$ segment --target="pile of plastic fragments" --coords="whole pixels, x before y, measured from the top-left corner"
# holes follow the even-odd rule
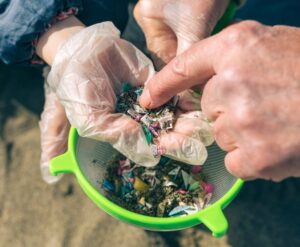
[[[208,206],[213,193],[213,184],[206,183],[201,170],[201,166],[191,166],[163,157],[157,166],[148,168],[137,165],[127,159],[123,155],[118,155],[108,164],[104,180],[102,182],[102,187],[106,192],[106,197],[118,205],[131,211],[150,216],[167,217],[187,215],[194,213]]]
[[[172,129],[176,121],[175,116],[175,112],[178,99],[177,95],[165,104],[157,108],[153,109],[145,109],[139,105],[138,97],[142,94],[143,87],[133,87],[129,84],[125,83],[123,86],[123,91],[118,97],[116,112],[123,113],[128,115],[141,124],[147,140],[148,144],[150,144],[151,149],[154,156],[159,156],[164,154],[164,150],[159,149],[155,144],[155,138],[159,137],[162,133]]]
[[[135,164],[119,153],[107,166],[104,180],[100,181],[108,199],[125,208],[131,211],[150,216],[166,217],[179,216],[191,214],[203,209],[208,205],[213,193],[213,185],[205,182],[200,166],[193,166],[189,165],[163,157],[160,160],[159,164],[154,167],[145,167]],[[151,147],[154,156],[160,156],[164,154],[164,151],[159,149],[155,144],[155,138],[159,137],[162,133],[172,129],[176,121],[175,116],[176,106],[178,101],[178,97],[173,97],[170,101],[158,108],[149,110],[142,107],[139,104],[138,98],[143,91],[143,87],[133,87],[129,84],[123,83],[123,91],[118,97],[116,112],[125,113],[141,124],[148,143]]]

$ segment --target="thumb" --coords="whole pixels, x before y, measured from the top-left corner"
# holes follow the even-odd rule
[[[178,43],[177,52],[177,56],[189,48],[195,43],[203,39],[208,37],[212,32],[217,22],[221,17],[224,13],[227,6],[230,0],[214,1],[180,0],[182,1],[169,1],[169,4],[165,4],[165,20],[167,24],[171,27],[176,35]]]
[[[160,19],[157,15],[157,8],[161,10],[164,4],[161,0],[156,4],[152,4],[154,3],[147,1],[139,1],[135,7],[134,11],[134,15],[137,22],[142,29],[144,33],[146,39],[147,47],[151,55],[153,61],[157,69],[160,69],[166,65],[170,60],[176,56],[177,44],[177,39],[175,34],[171,28]]]
[[[63,153],[67,150],[67,144],[68,136],[70,125],[67,119],[64,108],[57,99],[54,93],[50,93],[46,91],[46,98],[44,110],[41,116],[41,120],[39,124],[41,133],[41,151],[42,149],[41,158],[41,171],[43,179],[48,183],[53,183],[57,181],[60,177],[55,177],[50,174],[49,167],[49,163],[52,158]]]
[[[140,98],[140,104],[146,108],[155,108],[166,102],[178,93],[184,90],[203,83],[215,74],[214,67],[215,60],[213,58],[217,56],[216,52],[218,44],[217,39],[217,35],[201,41],[194,45],[184,53],[176,57],[159,72],[155,75],[145,84],[145,88]]]

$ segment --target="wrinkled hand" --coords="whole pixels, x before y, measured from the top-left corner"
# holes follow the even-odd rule
[[[224,13],[229,1],[230,0],[144,0],[139,0],[139,1],[134,10],[134,15],[138,23],[143,30],[146,38],[148,48],[152,55],[154,61],[158,68],[162,68],[166,64],[173,58],[187,49],[194,43],[210,35],[217,22]]]
[[[278,181],[291,176],[300,177],[300,129],[300,29],[284,26],[277,26],[271,27],[262,25],[256,22],[246,21],[231,26],[216,35],[196,44],[183,54],[176,58],[148,82],[139,102],[145,107],[156,107],[166,101],[172,96],[185,89],[206,83],[204,88],[202,102],[202,109],[209,119],[214,121],[214,132],[217,143],[228,152],[225,159],[225,165],[232,174],[245,179],[263,178]]]
[[[153,156],[150,147],[147,143],[141,126],[127,115],[115,113],[116,103],[116,95],[121,92],[122,83],[129,82],[134,86],[143,85],[154,73],[153,65],[149,59],[127,41],[120,39],[118,30],[110,23],[106,22],[86,28],[68,40],[61,48],[56,55],[48,80],[49,87],[44,111],[41,123],[43,155],[43,167],[47,168],[49,159],[65,151],[68,131],[70,126],[67,120],[77,129],[80,136],[107,142],[136,163],[146,166],[152,166],[158,163],[159,158]],[[202,138],[211,134],[213,128],[208,124],[199,125],[203,120],[203,116],[197,111],[189,96],[187,101],[181,103],[183,112],[178,115],[178,120],[173,131],[160,137],[157,141],[157,145],[166,152],[166,156],[194,164],[203,163],[203,157],[207,154],[204,146],[212,142],[211,138]],[[185,114],[187,108],[193,110]],[[44,175],[47,180],[51,181]]]

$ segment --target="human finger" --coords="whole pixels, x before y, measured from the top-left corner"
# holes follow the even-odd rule
[[[159,148],[164,150],[163,155],[173,159],[181,161],[189,164],[196,165],[202,165],[206,161],[207,157],[207,151],[205,146],[199,139],[195,139],[185,135],[173,132],[168,134],[162,135],[158,138],[157,142]]]
[[[222,91],[221,90],[222,85],[219,81],[217,76],[213,76],[205,85],[202,93],[201,104],[201,108],[203,112],[207,117],[208,119],[213,121],[217,119],[218,116],[222,113],[224,113],[224,101],[223,99],[224,95],[221,95]]]
[[[241,152],[238,146],[237,148],[227,153],[224,160],[226,168],[230,173],[236,177],[241,178],[245,180],[252,180],[256,178],[258,177],[253,173],[253,172],[250,166],[246,164],[249,163],[241,156]]]
[[[234,133],[227,117],[227,115],[223,114],[221,114],[213,124],[213,126],[214,138],[220,148],[228,152],[233,150],[237,147],[236,142],[237,142]]]
[[[215,35],[194,45],[188,50],[182,54],[176,57],[159,72],[155,75],[145,84],[145,88],[140,98],[140,103],[143,107],[150,108],[155,108],[168,101],[171,97],[184,90],[192,87],[196,85],[201,84],[206,80],[213,76],[215,73],[214,65],[215,61],[214,57],[217,57],[216,47],[217,39]]]
[[[67,143],[70,126],[63,107],[58,100],[54,93],[47,92],[46,97],[44,110],[41,116],[41,120],[39,124],[41,133],[41,162],[40,166],[43,179],[49,183],[53,183],[59,180],[60,176],[56,177],[52,176],[49,170],[50,160],[55,157],[63,153],[67,150]]]

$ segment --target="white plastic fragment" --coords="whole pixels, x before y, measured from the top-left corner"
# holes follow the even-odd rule
[[[174,176],[178,175],[179,171],[180,171],[180,167],[179,166],[175,168],[168,173],[168,175],[174,175]]]

